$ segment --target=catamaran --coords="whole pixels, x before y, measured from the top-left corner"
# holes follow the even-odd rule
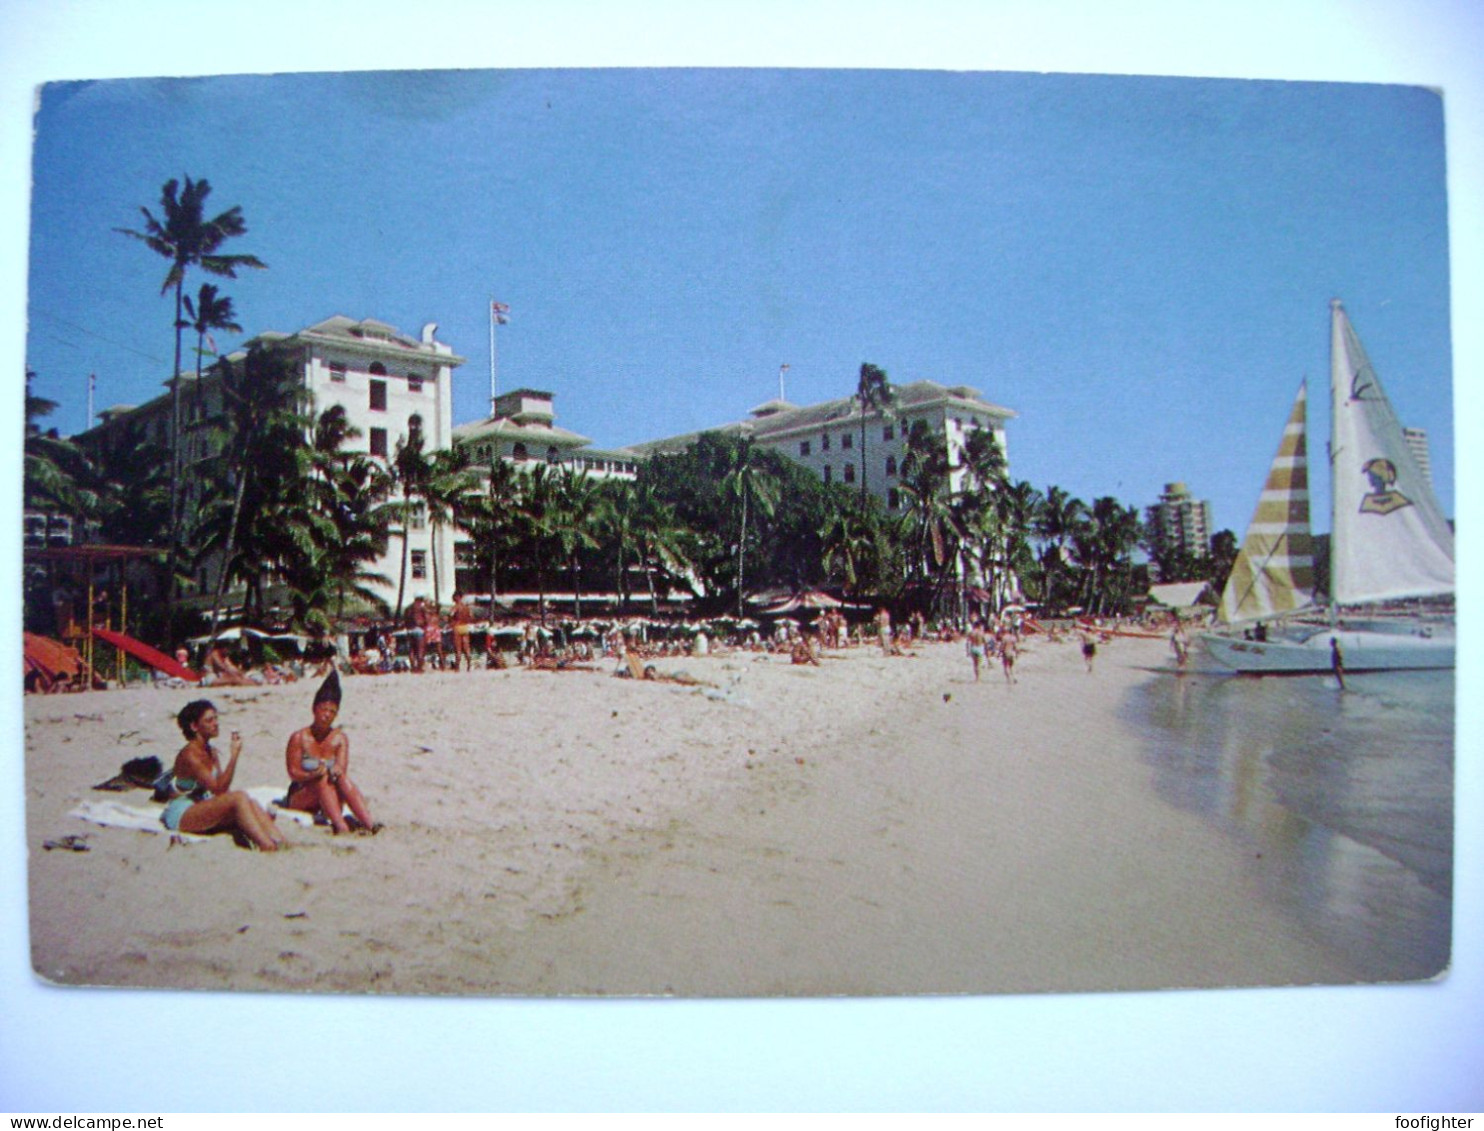
[[[1346,672],[1453,668],[1455,641],[1452,608],[1455,583],[1453,534],[1339,299],[1331,302],[1331,438],[1329,456],[1332,486],[1331,573],[1328,605],[1316,600],[1313,541],[1310,529],[1307,456],[1307,390],[1301,385],[1242,547],[1222,595],[1217,617],[1224,630],[1201,635],[1207,650],[1220,664],[1245,673],[1295,673],[1331,671],[1338,663]]]

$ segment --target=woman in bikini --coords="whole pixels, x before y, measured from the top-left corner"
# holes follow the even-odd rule
[[[348,776],[349,743],[344,731],[333,726],[342,700],[338,675],[332,671],[315,695],[312,708],[314,721],[310,726],[294,732],[289,738],[286,751],[286,762],[290,780],[286,807],[299,811],[324,814],[337,835],[348,832],[350,826],[343,815],[347,805],[363,830],[374,834],[382,827],[374,822],[362,794]]]
[[[241,734],[232,732],[228,763],[223,767],[211,741],[219,735],[219,716],[211,701],[197,700],[185,705],[176,719],[187,741],[175,760],[169,784],[176,796],[167,803],[161,819],[167,830],[196,834],[230,832],[244,836],[255,848],[272,852],[288,844],[269,813],[245,793],[230,789],[242,748]]]

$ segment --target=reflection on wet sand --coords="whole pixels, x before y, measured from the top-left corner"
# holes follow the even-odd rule
[[[1343,694],[1330,678],[1238,677],[1194,673],[1158,677],[1140,690],[1133,711],[1149,728],[1148,756],[1160,794],[1179,806],[1200,812],[1248,849],[1265,893],[1310,934],[1343,956],[1361,981],[1426,979],[1446,970],[1450,951],[1453,765],[1453,673],[1400,673],[1352,678]]]

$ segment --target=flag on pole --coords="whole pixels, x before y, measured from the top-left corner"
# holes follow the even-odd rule
[[[496,324],[508,324],[508,316],[509,308],[508,304],[492,301],[490,305],[490,310],[492,321]]]

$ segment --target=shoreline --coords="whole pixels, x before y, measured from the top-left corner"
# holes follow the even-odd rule
[[[909,660],[858,647],[809,667],[743,653],[657,663],[662,671],[686,670],[732,693],[636,682],[597,673],[476,672],[347,679],[343,722],[352,741],[352,770],[386,833],[338,840],[322,829],[288,828],[292,851],[269,857],[236,850],[222,839],[170,849],[163,835],[89,826],[65,814],[132,755],[173,756],[170,715],[196,692],[102,692],[27,700],[27,809],[33,964],[41,976],[69,984],[404,993],[697,996],[1059,992],[1354,981],[1354,974],[1262,898],[1258,878],[1236,844],[1156,796],[1133,729],[1119,715],[1128,694],[1166,654],[1162,642],[1121,640],[1102,648],[1089,676],[1074,645],[1034,640],[1023,654],[1013,689],[995,667],[975,686],[961,645],[927,645]],[[245,733],[239,786],[279,783],[283,740],[309,708],[307,681],[283,687],[219,690],[224,727]],[[89,853],[43,852],[43,839],[86,832]]]

